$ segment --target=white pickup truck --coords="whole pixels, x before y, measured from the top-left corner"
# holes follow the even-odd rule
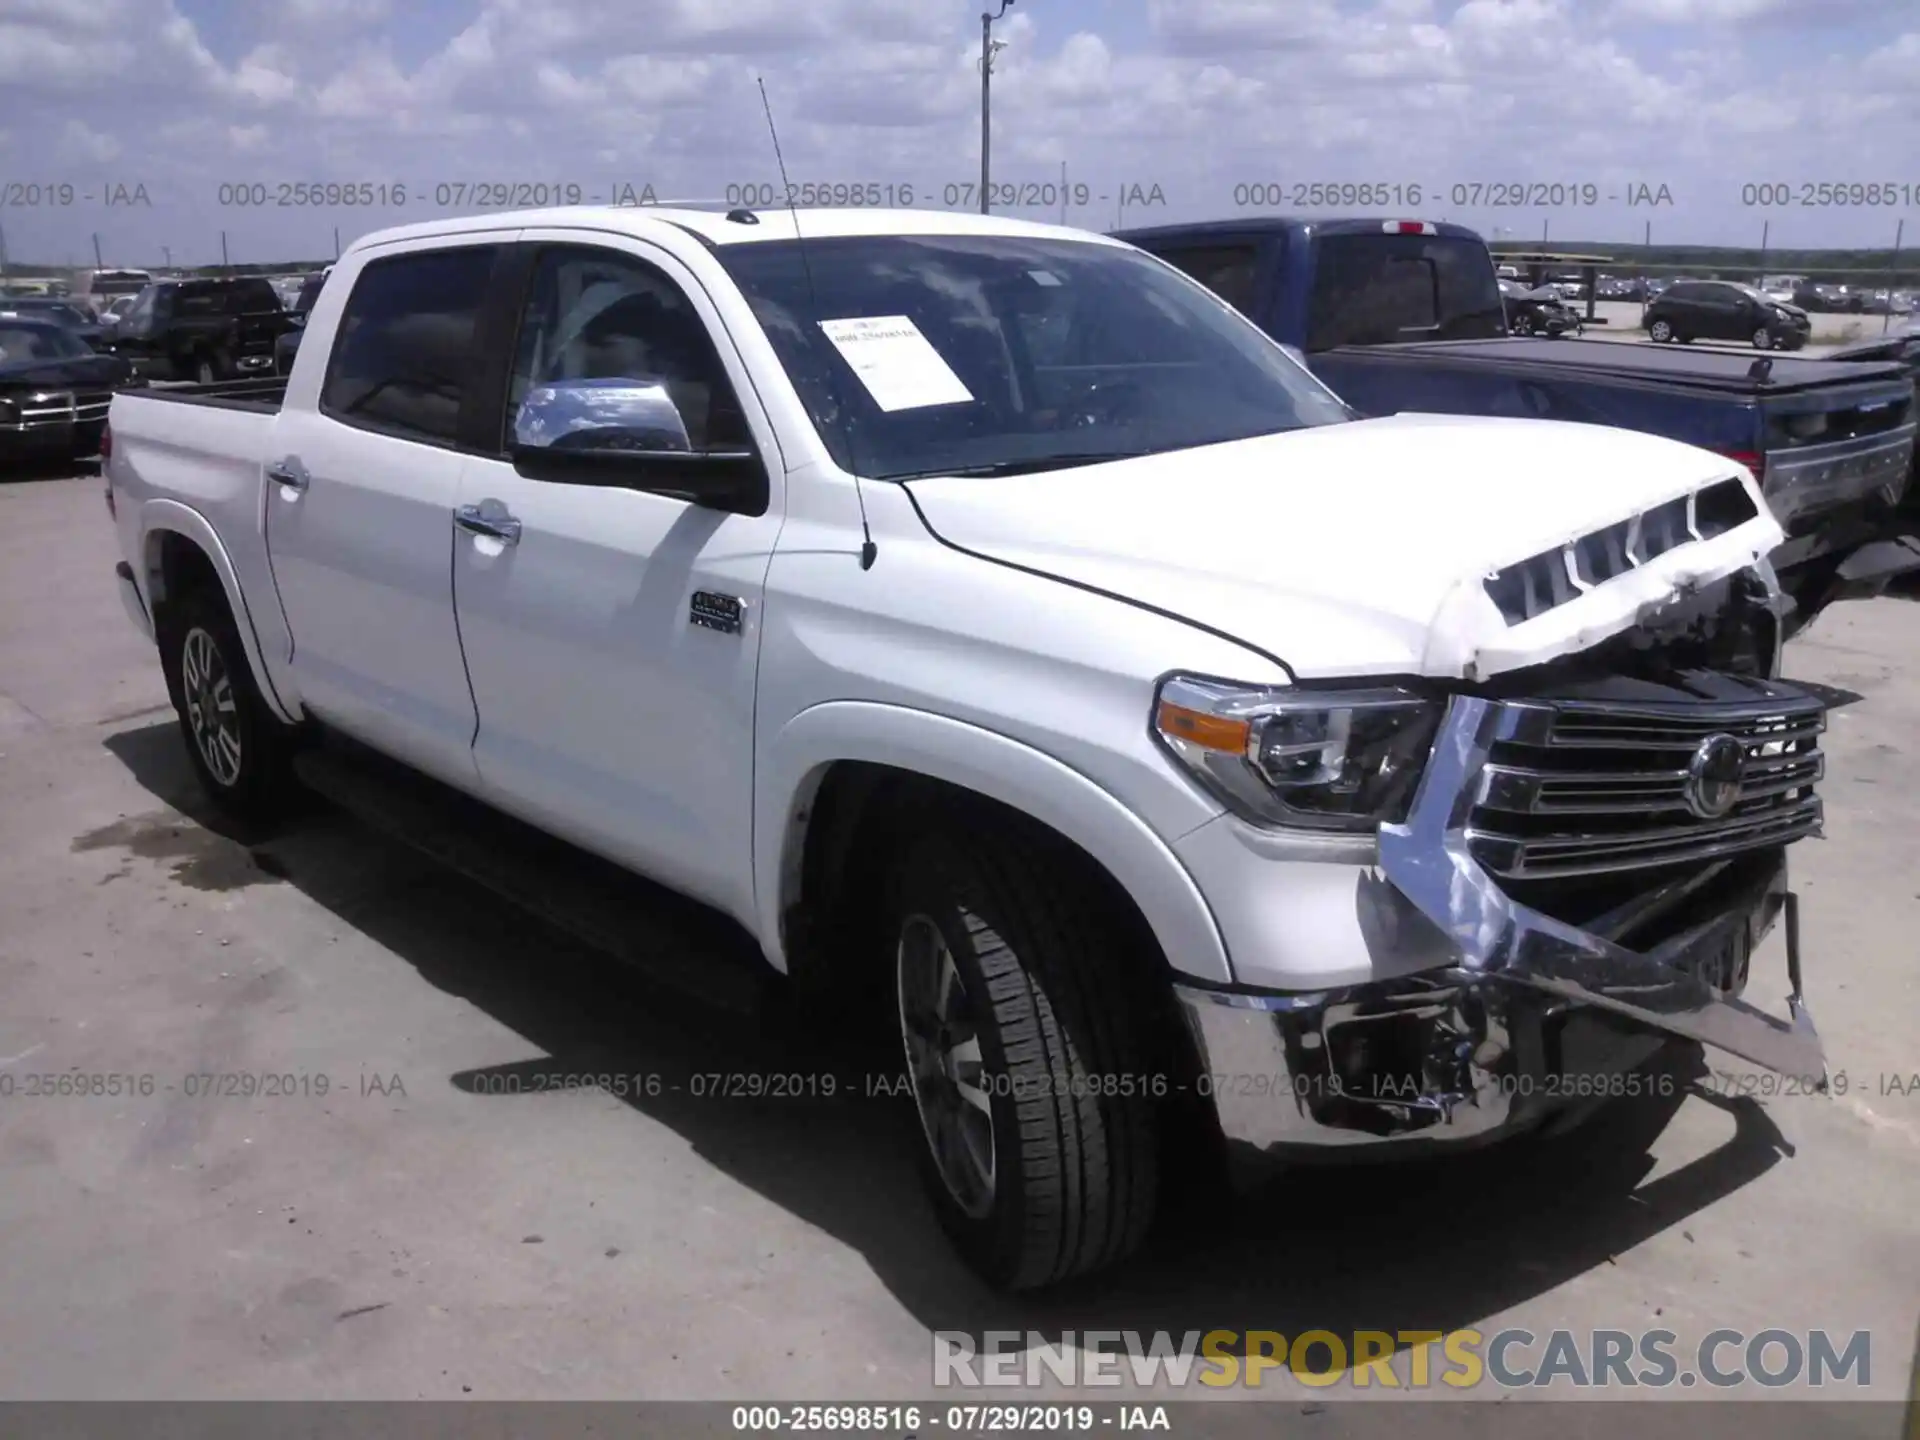
[[[1140,1243],[1181,1127],[1205,1126],[1232,1150],[1343,1146],[1409,1153],[1566,1123],[1570,1103],[1632,1092],[1632,1070],[1674,1036],[1823,1084],[1824,1055],[1803,1006],[1786,847],[1821,828],[1819,739],[1832,698],[1780,680],[1779,595],[1764,557],[1783,537],[1746,471],[1711,452],[1624,430],[1537,421],[1410,416],[1360,421],[1291,357],[1204,288],[1129,245],[1067,228],[948,213],[619,208],[457,218],[370,234],[339,259],[287,380],[120,394],[112,402],[107,476],[127,612],[156,641],[195,767],[216,802],[266,817],[316,752],[344,747],[665,885],[738,921],[777,971],[872,1002],[913,1084],[931,1204],[964,1256],[996,1285],[1031,1289],[1114,1262]],[[1742,1000],[1755,943],[1785,914],[1789,1003],[1782,1019]]]

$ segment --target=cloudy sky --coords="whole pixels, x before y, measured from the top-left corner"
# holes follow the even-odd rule
[[[372,228],[551,193],[585,198],[725,198],[779,179],[755,80],[765,78],[791,178],[970,208],[979,171],[978,0],[0,0],[0,222],[13,261],[90,261],[95,234],[109,265],[217,261],[223,229],[234,260],[314,258]],[[994,178],[1028,216],[1058,218],[1064,165],[1068,221],[1092,227],[1231,216],[1246,207],[1327,213],[1359,209],[1463,220],[1492,237],[1565,240],[1655,240],[1757,244],[1765,221],[1774,245],[1889,244],[1904,214],[1909,245],[1920,246],[1920,4],[1912,0],[1017,0],[996,29]],[[295,186],[352,184],[371,205],[309,205]],[[1801,194],[1820,182],[1886,186],[1876,205],[1864,190]]]

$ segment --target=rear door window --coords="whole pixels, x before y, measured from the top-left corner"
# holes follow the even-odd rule
[[[1257,246],[1250,243],[1197,247],[1171,247],[1154,252],[1161,258],[1211,290],[1243,314],[1252,315],[1255,301]]]
[[[265,279],[237,280],[229,288],[226,300],[227,313],[237,315],[279,311],[282,307],[270,284]]]
[[[498,248],[487,245],[418,252],[374,261],[361,272],[348,299],[323,384],[321,410],[340,422],[429,443],[451,445],[457,440],[460,411],[478,374],[475,333]]]
[[[1504,309],[1491,258],[1481,242],[1460,237],[1362,233],[1323,235],[1317,239],[1305,349],[1316,351],[1343,345],[1374,345],[1426,339],[1494,338],[1505,334]]]

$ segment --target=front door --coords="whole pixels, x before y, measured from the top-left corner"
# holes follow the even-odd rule
[[[487,795],[504,808],[736,915],[751,920],[753,714],[764,582],[782,516],[781,474],[770,428],[704,289],[674,258],[641,241],[528,231],[533,253],[497,456],[473,459],[461,477],[453,572],[457,615],[479,721],[474,753]],[[771,462],[759,514],[723,510],[632,487],[636,471],[592,478],[507,454],[514,438],[569,449],[615,446],[692,451],[754,447]],[[606,407],[651,396],[654,410],[642,423],[631,408],[617,421]]]

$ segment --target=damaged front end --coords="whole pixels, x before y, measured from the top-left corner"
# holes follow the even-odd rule
[[[1829,709],[1856,696],[1778,679],[1785,605],[1763,562],[1648,607],[1638,626],[1576,656],[1454,688],[1405,818],[1379,826],[1377,863],[1359,884],[1360,925],[1388,949],[1445,957],[1421,972],[1311,995],[1184,989],[1180,994],[1224,1131],[1261,1147],[1485,1139],[1633,1089],[1632,1072],[1672,1036],[1726,1051],[1815,1088],[1825,1087],[1825,1060],[1803,997],[1796,904],[1787,884],[1787,846],[1821,832],[1822,737]],[[1759,942],[1785,920],[1787,1019],[1772,1016],[1742,999]]]

